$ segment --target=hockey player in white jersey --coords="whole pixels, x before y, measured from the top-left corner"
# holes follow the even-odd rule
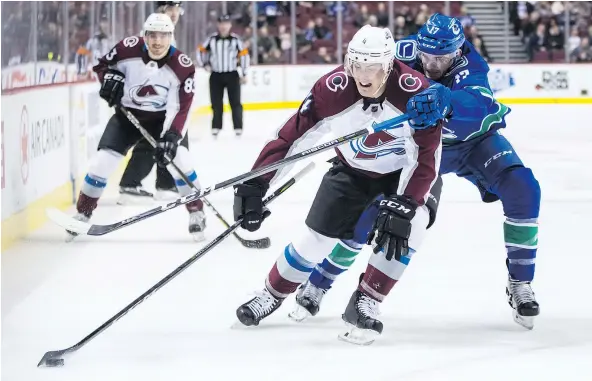
[[[339,337],[347,341],[363,344],[371,343],[383,330],[383,324],[377,318],[380,303],[386,298],[403,269],[399,264],[400,258],[408,259],[420,246],[430,219],[430,212],[426,200],[430,189],[436,181],[439,168],[442,129],[439,121],[449,113],[449,90],[438,84],[430,86],[426,77],[394,59],[395,46],[391,32],[387,29],[365,26],[356,33],[349,45],[345,63],[319,79],[297,111],[264,147],[253,168],[259,168],[311,147],[325,134],[330,133],[340,136],[406,113],[411,120],[400,129],[379,132],[337,147],[338,161],[323,178],[306,220],[307,228],[286,247],[268,272],[264,289],[236,309],[237,317],[242,324],[249,326],[258,324],[277,309],[309,276],[318,260],[340,241],[352,244],[354,226],[366,206],[381,192],[388,195],[381,204],[376,223],[376,246],[383,250],[371,257],[364,277],[352,295],[342,316],[349,329]],[[235,187],[234,219],[242,218],[242,227],[252,232],[258,228],[268,213],[261,204],[274,172],[248,181]]]
[[[100,95],[111,106],[115,106],[115,113],[109,121],[99,143],[97,153],[84,180],[76,206],[78,212],[75,218],[85,222],[89,220],[107,184],[107,180],[130,149],[142,138],[141,134],[120,110],[119,105],[126,107],[139,121],[142,126],[159,142],[154,152],[157,163],[161,166],[166,166],[170,163],[167,158],[171,158],[197,188],[201,188],[191,164],[189,150],[178,144],[187,132],[187,118],[194,95],[194,65],[189,57],[170,44],[175,26],[166,14],[151,14],[144,23],[144,37],[130,36],[121,41],[107,54],[99,60],[99,64],[93,68],[101,83]],[[197,200],[186,205],[189,215],[189,231],[195,240],[202,240],[205,226],[205,217],[202,200]],[[186,195],[192,192],[191,187],[182,180],[180,175],[171,168],[171,172],[181,195]],[[75,237],[73,233],[69,232],[69,239]]]
[[[157,166],[156,170],[155,193],[150,192],[144,187],[143,182],[153,169],[155,162],[152,153],[152,147],[144,138],[134,147],[129,161],[119,182],[120,190],[119,204],[135,203],[140,200],[153,197],[157,200],[171,200],[179,197],[177,188],[174,180],[166,168]],[[176,26],[181,16],[184,12],[181,1],[157,1],[156,13],[160,13],[165,14],[170,17],[172,22]],[[189,134],[187,133],[179,144],[189,150]],[[171,45],[178,46],[173,32],[171,39]],[[144,36],[144,31],[140,31],[140,35]]]

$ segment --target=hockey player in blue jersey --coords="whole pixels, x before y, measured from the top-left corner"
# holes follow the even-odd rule
[[[534,276],[538,236],[538,221],[540,201],[540,187],[531,170],[525,166],[510,143],[498,130],[505,127],[505,116],[511,111],[508,107],[495,100],[487,79],[488,65],[470,43],[465,40],[462,25],[458,19],[434,13],[418,33],[397,42],[396,58],[411,67],[423,73],[430,79],[451,89],[452,109],[443,126],[443,148],[440,170],[441,175],[452,173],[469,181],[477,187],[485,203],[501,201],[506,219],[503,228],[507,257],[506,262],[509,274],[506,291],[515,322],[529,329],[533,328],[534,319],[539,313],[539,305],[531,288],[531,282]],[[293,320],[301,321],[319,311],[321,300],[337,276],[349,268],[365,243],[372,243],[377,253],[376,242],[372,242],[375,228],[374,223],[382,208],[376,200],[362,215],[356,227],[353,241],[340,242],[324,260],[316,266],[309,279],[300,289],[296,297],[297,307],[290,315]],[[412,253],[403,244],[401,248],[396,248],[395,257],[401,274],[409,262]],[[372,270],[381,271],[380,267]]]

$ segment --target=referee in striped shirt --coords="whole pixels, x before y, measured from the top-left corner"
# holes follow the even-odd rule
[[[250,58],[240,39],[237,35],[229,32],[232,26],[230,16],[224,15],[218,18],[218,32],[208,37],[204,44],[198,47],[197,63],[211,72],[210,81],[210,95],[213,114],[212,125],[212,135],[216,137],[222,128],[224,88],[228,90],[228,97],[232,113],[232,117],[235,133],[238,137],[242,134],[243,124],[243,110],[240,97],[241,90],[240,85],[246,83],[246,76]],[[241,75],[237,70],[240,62]]]

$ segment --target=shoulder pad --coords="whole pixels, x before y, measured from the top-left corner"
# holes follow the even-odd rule
[[[417,42],[412,39],[406,39],[396,42],[395,49],[395,59],[402,61],[414,61],[417,56]]]

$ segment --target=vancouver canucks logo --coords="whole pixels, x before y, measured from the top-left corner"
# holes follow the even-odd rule
[[[405,143],[404,138],[396,137],[392,135],[387,131],[381,131],[350,142],[350,147],[354,152],[354,159],[363,159],[374,160],[380,157],[391,154],[402,155],[406,153],[405,148]],[[372,124],[375,125],[376,121]]]

